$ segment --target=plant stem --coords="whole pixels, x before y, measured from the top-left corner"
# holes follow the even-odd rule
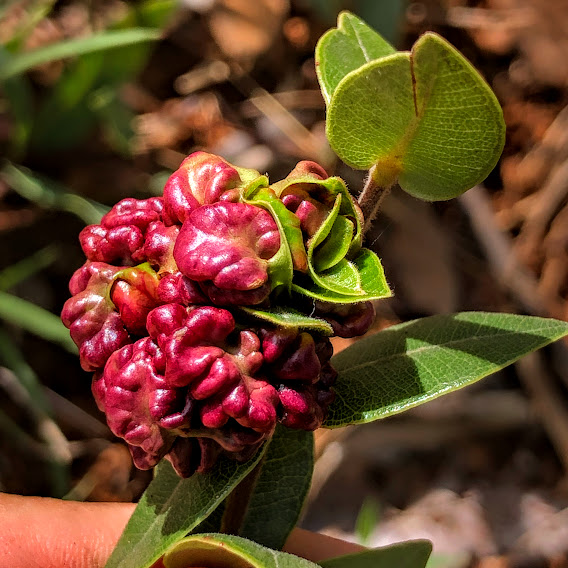
[[[255,467],[231,493],[226,500],[225,511],[222,518],[220,532],[226,534],[239,535],[247,512],[250,500],[263,466],[265,458],[264,456]]]
[[[394,180],[387,181],[383,178],[379,180],[377,174],[377,166],[374,166],[369,170],[369,174],[364,187],[358,199],[358,203],[364,216],[365,221],[363,229],[363,234],[369,229],[379,210],[384,199],[389,193],[394,184]]]

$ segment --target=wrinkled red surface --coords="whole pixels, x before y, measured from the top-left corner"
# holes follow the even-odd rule
[[[320,426],[334,397],[332,389],[336,375],[329,362],[333,351],[329,338],[293,327],[281,328],[261,320],[234,321],[240,312],[234,307],[252,305],[272,306],[270,260],[281,250],[281,237],[278,225],[267,210],[243,201],[243,174],[253,179],[257,172],[237,169],[218,157],[200,151],[188,157],[166,184],[163,198],[121,200],[99,223],[85,228],[79,237],[88,262],[74,274],[70,284],[71,297],[64,306],[62,318],[79,350],[83,369],[95,372],[92,391],[114,434],[126,440],[136,466],[147,470],[166,457],[182,477],[212,468],[221,452],[241,461],[250,458],[273,432],[277,422],[292,428],[314,430]],[[288,178],[282,201],[299,219],[306,245],[333,206],[334,198],[315,182],[328,177],[324,170],[312,162],[300,162]],[[366,332],[375,315],[371,303],[341,306],[311,301],[305,312],[327,320],[337,336],[350,337]]]

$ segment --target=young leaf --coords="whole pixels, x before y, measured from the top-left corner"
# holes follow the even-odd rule
[[[413,540],[394,544],[389,546],[367,550],[363,552],[341,556],[320,562],[321,568],[425,568],[432,550],[432,545],[430,541],[424,540]]]
[[[351,246],[351,240],[354,233],[354,224],[347,218],[340,214],[335,220],[329,233],[321,245],[314,251],[313,258],[314,268],[318,273],[332,267],[343,259],[348,253]]]
[[[357,342],[334,357],[331,361],[339,374],[335,387],[336,399],[331,406],[325,426],[333,428],[350,424],[370,422],[405,410],[472,383],[512,363],[524,355],[540,348],[568,334],[568,323],[557,320],[517,315],[476,312],[467,312],[451,315],[438,315],[397,325]]]
[[[221,458],[213,471],[207,474],[195,474],[187,479],[180,479],[168,462],[162,461],[156,468],[156,475],[141,498],[116,547],[107,563],[105,568],[149,568],[171,546],[195,528],[213,512],[231,491],[258,463],[267,447],[263,447],[254,458],[243,464],[227,458]]]
[[[250,501],[249,506],[240,535],[262,545],[279,551],[297,522],[311,482],[314,461],[313,433],[302,430],[295,430],[278,425],[275,433],[269,445],[260,475]]]
[[[346,75],[337,85],[328,108],[327,135],[333,149],[346,163],[357,169],[367,169],[375,166],[374,173],[382,182],[387,176],[390,184],[397,181],[405,191],[426,200],[446,200],[457,196],[484,179],[496,164],[504,144],[505,127],[501,109],[495,95],[470,63],[444,39],[428,31],[415,44],[411,52],[399,52],[367,63]]]
[[[355,230],[350,247],[349,254],[356,254],[361,247],[362,241],[362,226],[361,219],[353,199],[346,186],[344,181],[338,177],[330,177],[323,180],[316,176],[308,175],[289,176],[283,180],[271,185],[272,189],[279,198],[286,194],[288,190],[292,190],[295,186],[299,186],[310,194],[312,190],[317,194],[318,190],[322,188],[336,199],[341,194],[341,199],[338,214],[344,216],[351,218],[355,224]],[[324,238],[329,231],[329,228],[324,235]]]
[[[291,308],[276,306],[273,308],[262,310],[244,307],[240,307],[240,310],[251,316],[265,321],[277,326],[288,328],[296,328],[314,331],[326,335],[333,335],[333,330],[330,324],[323,319],[307,316]]]
[[[354,14],[347,12],[341,12],[338,17],[338,26],[325,33],[319,40],[315,50],[316,71],[323,95],[328,105],[338,84],[344,76],[368,62],[394,53],[395,49],[377,33]]]
[[[65,58],[74,57],[88,53],[92,53],[134,44],[158,40],[161,35],[161,30],[141,28],[132,28],[132,29],[102,32],[92,36],[67,40],[13,56],[0,70],[0,80],[5,80],[16,75],[26,72],[39,65]]]
[[[391,297],[391,292],[384,275],[384,271],[378,257],[371,251],[367,249],[361,249],[359,255],[349,263],[349,267],[342,272],[344,266],[340,263],[329,270],[319,275],[319,280],[327,286],[325,288],[314,282],[304,280],[299,283],[292,283],[292,291],[302,295],[332,303],[353,303]]]
[[[274,194],[271,190],[264,187],[255,190],[254,195],[244,201],[264,208],[270,212],[276,223],[280,233],[281,243],[279,251],[269,262],[268,268],[273,288],[280,286],[289,291],[294,268],[300,268],[306,264],[306,254],[303,243],[303,239],[298,218],[290,211],[283,204]]]
[[[331,146],[344,162],[357,169],[368,169],[377,163],[383,164],[391,160],[400,168],[399,148],[404,142],[416,117],[409,52],[399,52],[371,62],[348,74],[338,86],[328,109],[326,124],[327,136]]]
[[[222,534],[213,534],[209,533],[189,536],[174,546],[165,554],[163,561],[165,568],[186,568],[190,566],[213,566],[221,568],[320,568],[315,564],[302,558],[290,554],[269,549],[249,540],[239,537]]]

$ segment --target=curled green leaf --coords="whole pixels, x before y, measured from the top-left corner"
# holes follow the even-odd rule
[[[385,277],[383,268],[377,255],[368,249],[361,249],[359,255],[349,262],[347,269],[340,263],[329,271],[325,271],[323,281],[327,287],[323,287],[308,279],[292,283],[292,291],[314,299],[332,303],[354,303],[390,297],[392,294]]]
[[[266,548],[254,542],[240,537],[222,534],[210,534],[191,535],[177,544],[165,554],[163,561],[165,568],[215,567],[220,568],[318,568],[318,565],[296,556]]]

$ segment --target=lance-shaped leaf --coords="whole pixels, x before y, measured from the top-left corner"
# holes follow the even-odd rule
[[[470,384],[512,363],[524,355],[540,348],[568,334],[568,323],[552,319],[516,315],[478,312],[466,312],[452,315],[438,315],[397,325],[357,342],[334,357],[331,362],[339,374],[335,387],[336,399],[331,406],[324,426],[334,427],[370,422],[408,409]]]
[[[395,49],[376,32],[355,15],[348,12],[341,12],[338,17],[338,26],[328,31],[319,39],[315,52],[316,70],[324,98],[328,104],[338,84],[344,76],[368,62],[395,53]]]
[[[163,558],[164,568],[186,568],[192,566],[213,566],[221,568],[319,568],[318,565],[296,556],[266,548],[252,541],[239,537],[222,534],[209,533],[189,536],[171,548]]]
[[[278,550],[282,548],[288,536],[297,522],[310,485],[313,471],[314,450],[313,433],[302,430],[296,430],[278,425],[269,443],[259,476],[253,490],[239,536],[253,540],[259,544]],[[218,532],[221,527],[224,503],[194,530],[193,534],[208,532]],[[275,514],[275,502],[277,502],[277,514]],[[234,491],[240,491],[238,486]]]
[[[310,486],[313,471],[314,455],[313,432],[292,429],[278,425],[268,448],[261,472],[250,500],[248,510],[239,535],[276,550],[281,550],[288,536],[298,521],[303,504]]]
[[[389,546],[367,550],[359,553],[352,554],[336,557],[320,562],[321,568],[425,568],[432,550],[432,545],[430,541],[424,540],[413,540],[394,544]]]
[[[455,197],[484,179],[496,164],[504,144],[505,127],[501,109],[495,95],[470,63],[444,39],[429,31],[418,39],[411,52],[399,52],[367,63],[345,76],[334,91],[328,110],[327,135],[333,149],[346,163],[357,169],[367,169],[374,166],[373,174],[380,184],[391,184],[397,181],[404,190],[425,200],[445,200]]]
[[[178,476],[168,462],[163,461],[156,467],[156,475],[141,498],[116,547],[107,563],[105,568],[147,568],[160,558],[170,546],[181,539],[210,515],[247,474],[256,466],[265,451],[261,450],[254,459],[242,464],[222,456],[213,472],[206,474],[196,474],[184,480]]]

